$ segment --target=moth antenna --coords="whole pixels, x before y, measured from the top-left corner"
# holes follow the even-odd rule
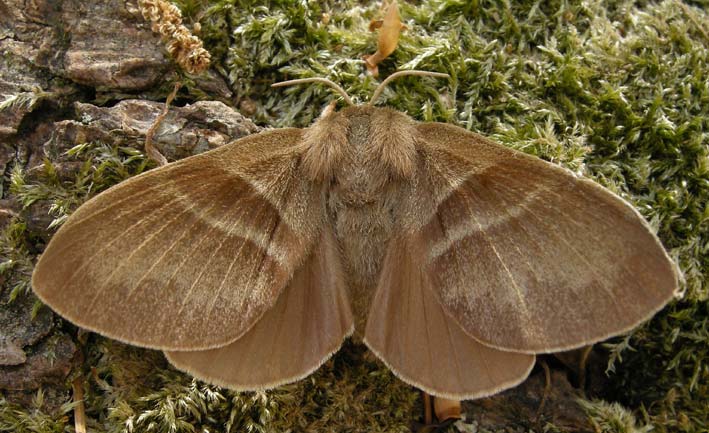
[[[420,76],[427,76],[439,78],[450,78],[450,75],[443,73],[433,72],[429,71],[411,70],[405,70],[396,72],[389,76],[377,87],[370,100],[368,105],[373,105],[384,90],[387,85],[393,80],[400,77],[405,76],[413,75]]]
[[[318,83],[325,84],[329,86],[338,92],[343,98],[347,104],[351,106],[355,105],[349,96],[344,89],[332,81],[328,79],[317,77],[308,78],[289,80],[280,82],[272,84],[271,87],[281,87],[301,84],[310,83]]]
[[[327,117],[335,111],[336,105],[336,101],[331,101],[323,111],[319,117],[319,119],[323,119]]]

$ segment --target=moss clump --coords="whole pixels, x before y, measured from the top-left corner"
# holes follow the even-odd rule
[[[592,421],[593,426],[596,432],[601,433],[645,433],[649,432],[654,428],[650,425],[638,426],[635,416],[625,408],[616,403],[609,403],[602,401],[592,401],[580,400],[579,403],[588,414]]]
[[[17,166],[12,173],[10,191],[22,204],[26,208],[39,201],[49,203],[48,211],[54,218],[48,228],[53,228],[62,224],[71,212],[90,197],[125,179],[139,174],[146,169],[149,160],[136,148],[112,145],[100,142],[89,142],[77,145],[62,154],[48,155],[41,169],[26,173]],[[80,164],[77,171],[75,165]]]
[[[10,219],[7,224],[0,233],[0,278],[2,278],[2,290],[9,290],[8,300],[11,302],[21,295],[29,293],[31,290],[30,280],[33,267],[33,256],[30,251],[32,247],[33,241],[29,236],[26,223],[19,217],[15,216]]]
[[[0,432],[17,433],[62,433],[66,431],[70,420],[69,414],[73,411],[74,403],[68,403],[63,405],[55,411],[48,414],[44,402],[44,394],[40,388],[32,401],[31,407],[24,407],[10,403],[0,395]]]
[[[416,417],[418,393],[395,378],[386,367],[375,360],[360,346],[346,345],[344,350],[326,363],[313,375],[297,383],[266,392],[239,393],[204,384],[169,367],[161,353],[134,348],[96,336],[89,341],[87,365],[93,368],[87,371],[88,401],[87,413],[98,429],[113,432],[206,432],[210,431],[231,432],[251,431],[256,432],[284,431],[287,427],[297,431],[336,431],[340,432],[375,431],[407,432],[410,420]]]

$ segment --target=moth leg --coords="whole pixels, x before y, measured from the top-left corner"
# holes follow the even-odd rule
[[[432,412],[432,396],[424,391],[421,391],[422,393],[424,409],[424,425],[430,425],[433,423]]]
[[[578,379],[579,383],[579,387],[583,393],[585,392],[586,384],[586,378],[587,362],[592,351],[594,346],[592,344],[582,348],[582,354],[578,365],[579,373],[579,377]]]
[[[588,361],[593,351],[593,345],[586,345],[574,350],[563,352],[553,354],[554,358],[562,362],[567,369],[571,371],[573,378],[572,383],[574,387],[578,388],[581,392],[585,392],[587,376],[586,372],[588,364]]]

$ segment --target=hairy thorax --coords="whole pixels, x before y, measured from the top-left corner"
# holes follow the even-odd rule
[[[370,303],[374,293],[388,242],[398,227],[395,211],[403,189],[412,176],[416,162],[413,135],[413,121],[404,114],[390,110],[368,107],[353,107],[342,111],[326,115],[311,127],[306,143],[311,147],[306,151],[305,164],[313,177],[324,182],[328,217],[335,228],[346,275],[351,304],[356,322],[356,336],[362,336]]]

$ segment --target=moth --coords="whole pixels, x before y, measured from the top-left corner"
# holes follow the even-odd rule
[[[671,299],[679,283],[674,265],[642,216],[627,202],[597,184],[556,165],[506,147],[457,126],[440,123],[420,123],[401,112],[372,105],[389,80],[411,71],[392,75],[380,85],[368,105],[354,105],[342,88],[330,82],[350,106],[337,112],[332,104],[311,127],[276,129],[249,136],[216,149],[157,168],[112,187],[79,207],[52,238],[34,269],[32,284],[38,297],[65,318],[82,327],[126,343],[163,351],[174,366],[206,381],[238,390],[268,389],[308,376],[330,357],[353,332],[402,380],[435,396],[461,400],[486,396],[516,385],[527,377],[538,354],[578,348],[627,331],[650,317]]]

